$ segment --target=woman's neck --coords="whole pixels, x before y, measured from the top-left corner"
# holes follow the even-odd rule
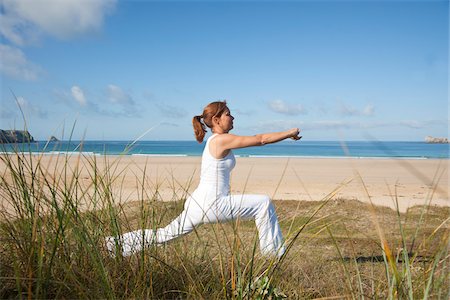
[[[220,134],[229,133],[227,132],[226,132],[219,128],[220,129],[213,129],[211,130],[213,134]]]

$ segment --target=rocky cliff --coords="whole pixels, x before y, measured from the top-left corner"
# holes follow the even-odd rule
[[[18,130],[1,130],[0,128],[0,143],[23,143],[34,142],[34,139],[28,131]]]
[[[429,136],[428,135],[425,139],[425,142],[428,143],[438,143],[442,144],[445,143],[443,144],[449,143],[449,142],[448,138],[441,138]]]

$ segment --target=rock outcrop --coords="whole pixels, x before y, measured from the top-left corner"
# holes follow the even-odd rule
[[[31,135],[28,131],[18,130],[1,130],[0,128],[0,143],[24,143],[35,142],[34,138]]]
[[[428,143],[434,143],[445,144],[449,143],[449,142],[448,138],[441,138],[429,136],[428,135],[425,139],[425,142]]]
[[[51,136],[49,139],[49,142],[59,142],[59,138],[58,140],[55,136]]]

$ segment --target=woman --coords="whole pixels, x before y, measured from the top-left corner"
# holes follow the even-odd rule
[[[161,244],[190,232],[197,226],[204,223],[220,222],[232,220],[237,218],[246,219],[254,219],[258,230],[261,254],[281,257],[285,250],[283,239],[273,204],[268,196],[251,194],[235,195],[230,195],[230,173],[235,165],[235,158],[232,149],[263,145],[277,142],[290,138],[296,140],[300,139],[298,127],[282,132],[259,134],[252,136],[239,136],[228,133],[233,127],[233,118],[225,101],[211,102],[205,107],[202,115],[193,117],[193,125],[196,139],[200,144],[203,140],[206,132],[206,126],[210,128],[213,134],[206,142],[202,157],[201,174],[199,186],[186,200],[183,212],[168,225],[155,231],[148,229],[135,231],[124,234],[118,238],[107,237],[106,241],[107,247],[111,254],[115,255],[117,249],[121,250],[122,255],[127,256],[140,251],[152,244]]]

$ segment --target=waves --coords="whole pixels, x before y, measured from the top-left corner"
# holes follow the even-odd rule
[[[340,141],[302,141],[297,143],[285,142],[258,147],[233,150],[236,157],[264,158],[335,158],[342,159],[347,158],[358,159],[362,158],[385,159],[422,159],[439,158],[450,159],[450,144],[429,144],[422,142],[381,142],[361,141],[345,142],[345,148]],[[130,141],[79,141],[48,143],[43,141],[29,144],[0,144],[0,153],[18,153],[16,152],[47,155],[82,155],[86,156],[101,155],[116,155],[158,157],[178,157],[201,156],[204,145],[193,141],[141,141],[130,147]]]

